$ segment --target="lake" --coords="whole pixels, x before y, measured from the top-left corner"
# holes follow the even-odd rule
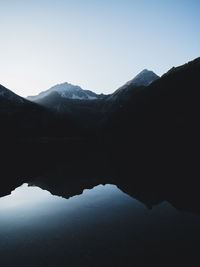
[[[145,266],[179,266],[184,263],[190,264],[199,263],[200,225],[200,215],[177,210],[166,201],[149,209],[143,204],[120,190],[117,186],[110,184],[96,186],[91,189],[84,189],[81,195],[76,195],[67,199],[53,195],[49,192],[35,186],[30,186],[23,184],[8,195],[0,199],[0,266],[4,267],[19,266],[64,266]]]

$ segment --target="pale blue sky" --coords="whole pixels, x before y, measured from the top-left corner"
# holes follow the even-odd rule
[[[22,96],[33,95],[54,85],[65,81],[79,85],[84,89],[92,90],[98,93],[111,93],[146,67],[161,75],[173,66],[179,65],[200,56],[200,0],[194,0],[104,0],[99,1],[93,0],[47,0],[20,0],[0,0],[0,83]]]

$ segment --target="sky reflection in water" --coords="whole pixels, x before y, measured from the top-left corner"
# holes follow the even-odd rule
[[[199,230],[200,220],[199,215],[191,214],[178,211],[167,203],[163,203],[152,210],[148,210],[145,205],[125,194],[114,185],[99,185],[90,190],[85,189],[81,195],[76,196],[66,199],[52,195],[48,192],[37,187],[29,187],[25,184],[15,190],[8,196],[0,198],[0,256],[3,266],[66,266],[68,263],[70,267],[75,266],[123,266],[126,260],[126,266],[131,266],[133,262],[140,262],[145,261],[145,257],[150,259],[155,257],[159,259],[158,255],[167,256],[168,257],[185,253],[194,252],[193,244],[195,248],[194,240],[200,240],[200,235]]]

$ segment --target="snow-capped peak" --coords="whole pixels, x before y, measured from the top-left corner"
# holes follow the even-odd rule
[[[97,99],[102,97],[102,95],[99,95],[93,92],[88,90],[84,90],[79,86],[70,84],[70,83],[65,82],[65,83],[58,84],[45,91],[44,91],[37,95],[28,97],[28,99],[32,100],[33,102],[34,100],[36,101],[48,96],[52,93],[54,92],[58,93],[61,97],[70,99],[85,100],[92,100]]]

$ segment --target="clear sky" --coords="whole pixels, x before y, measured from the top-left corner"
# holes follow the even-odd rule
[[[152,70],[161,75],[173,66],[177,66],[200,56],[200,0],[90,0],[0,0],[0,83],[22,96],[33,95],[45,90],[58,83],[68,82],[98,93],[110,93],[132,78],[139,72],[145,68]]]

